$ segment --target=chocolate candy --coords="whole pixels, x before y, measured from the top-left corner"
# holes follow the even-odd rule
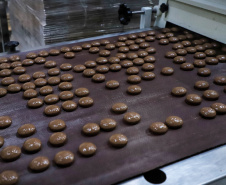
[[[33,73],[32,77],[35,79],[41,78],[45,78],[46,77],[45,73],[41,71],[36,71],[38,72]]]
[[[44,65],[46,68],[53,68],[57,66],[57,65],[55,61],[46,61]]]
[[[124,46],[120,46],[122,47],[119,47],[118,52],[121,53],[125,53],[129,52],[129,47]]]
[[[75,95],[79,97],[82,97],[90,95],[89,94],[89,90],[87,88],[81,87],[82,88],[77,88],[75,91]]]
[[[185,63],[186,62],[186,58],[182,56],[178,56],[173,59],[174,63],[179,64]]]
[[[74,56],[76,55],[72,52],[67,52],[64,54],[64,58],[69,59],[76,57]]]
[[[216,51],[212,49],[207,49],[206,51],[205,49],[205,54],[208,56],[215,56],[216,55]]]
[[[123,119],[126,123],[131,125],[136,124],[140,121],[141,117],[138,113],[134,112],[129,112],[125,114],[124,115]]]
[[[111,52],[108,50],[102,50],[100,51],[99,52],[99,56],[105,57],[110,56]],[[121,48],[120,46],[119,50]]]
[[[41,172],[44,171],[49,168],[50,164],[50,162],[48,158],[44,156],[39,156],[35,158],[29,163],[29,168],[33,171],[37,172]]]
[[[105,47],[106,50],[114,50],[115,48],[115,44],[107,44]]]
[[[115,134],[113,135],[109,138],[109,142],[113,147],[120,148],[125,146],[128,142],[128,140],[126,136],[122,134]]]
[[[65,144],[67,139],[67,137],[65,133],[61,132],[58,132],[54,133],[50,136],[49,141],[50,144],[56,146],[61,146]]]
[[[59,94],[59,98],[62,100],[68,100],[73,99],[74,95],[71,91],[63,91]]]
[[[204,59],[206,56],[206,54],[202,52],[197,52],[194,54],[194,58],[199,59]]]
[[[0,77],[7,77],[11,75],[12,73],[12,71],[8,69],[2,69],[0,72]]]
[[[64,46],[65,47],[61,47],[60,51],[63,53],[70,52],[72,50],[68,47]]]
[[[194,86],[196,89],[201,90],[205,90],[209,88],[209,83],[206,81],[197,81]]]
[[[63,81],[67,81],[65,82],[72,81],[74,78],[72,74],[71,74],[63,74],[62,76],[61,74],[60,80]]]
[[[73,69],[75,72],[82,72],[87,68],[83,65],[75,65]]]
[[[23,92],[25,93],[23,95],[25,99],[29,99],[37,97],[38,94],[36,90],[32,89],[29,89]]]
[[[119,64],[113,64],[109,66],[110,71],[114,72],[122,70],[121,69],[121,65]]]
[[[169,37],[168,41],[172,43],[178,42],[180,40],[176,37],[172,37],[174,36],[170,37]]]
[[[22,83],[29,82],[31,80],[31,76],[27,74],[23,74],[19,76],[18,81]]]
[[[34,134],[36,130],[36,127],[32,124],[25,124],[21,126],[20,126],[17,131],[17,134],[22,137],[26,137],[30,136]]]
[[[142,73],[142,76],[141,76],[143,80],[153,80],[155,78],[155,74],[152,72],[146,72]]]
[[[81,155],[86,156],[91,156],[95,154],[97,149],[96,145],[92,144],[94,143],[87,142],[82,143],[79,147],[79,150],[78,150]]]
[[[0,88],[0,97],[2,97],[6,95],[7,94],[7,90],[4,88]]]
[[[106,39],[104,39],[100,41],[100,44],[104,46],[111,43],[110,42],[110,41]]]
[[[96,67],[97,63],[94,61],[88,60],[90,61],[86,61],[84,65],[88,68],[91,68]]]
[[[1,57],[0,60],[0,64],[3,63],[4,63],[8,62],[8,58],[4,57]]]
[[[61,111],[59,106],[55,105],[50,105],[46,107],[44,111],[45,115],[50,116],[55,116],[59,114],[60,114]]]
[[[22,65],[22,63],[20,62],[14,62],[12,63],[11,64],[11,68],[21,67]]]
[[[163,69],[162,67],[161,74],[168,76],[173,74],[174,72],[173,68],[169,67],[164,67]]]
[[[11,84],[7,87],[7,91],[11,93],[16,93],[20,91],[21,89],[21,85],[19,84]]]
[[[105,65],[101,65],[96,67],[96,72],[101,73],[107,73],[109,71],[109,67]]]
[[[41,87],[46,85],[47,84],[47,80],[43,78],[39,78],[35,80],[34,83],[37,87]]]
[[[225,114],[226,112],[226,105],[222,103],[214,103],[211,105],[211,109],[212,107],[217,113],[218,114]]]
[[[59,55],[60,54],[60,50],[56,49],[51,49],[49,52],[50,55],[55,56]]]
[[[60,74],[60,69],[56,68],[52,68],[48,70],[48,75],[51,76],[56,76]]]
[[[195,49],[199,52],[205,51],[205,47],[202,45],[197,45],[196,44]]]
[[[217,65],[218,63],[218,59],[214,57],[207,57],[205,60],[206,64],[213,65]]]
[[[32,52],[28,53],[26,56],[26,58],[31,59],[33,59],[37,57],[37,54]]]
[[[123,42],[116,42],[115,46],[119,48],[119,47],[123,47],[127,45]]]
[[[54,104],[58,102],[59,100],[59,96],[55,94],[51,94],[47,95],[44,99],[44,102],[47,104]]]
[[[58,77],[50,77],[50,79],[49,77],[47,81],[49,85],[54,85],[52,86],[57,85],[60,83],[61,79]]]
[[[136,67],[129,67],[126,71],[126,73],[130,75],[134,75],[139,73],[139,69]]]
[[[186,49],[187,53],[192,54],[196,53],[197,51],[198,50],[194,47],[187,47]]]
[[[183,63],[182,65],[181,63],[180,69],[181,69],[185,71],[190,71],[194,69],[194,65],[190,63]]]
[[[53,93],[53,88],[50,86],[44,86],[40,88],[39,93],[44,96],[49,94]]]
[[[61,119],[57,119],[55,120],[51,120],[53,121],[49,122],[48,126],[50,130],[56,132],[57,131],[61,131],[65,129],[66,127],[66,123]]]
[[[72,49],[72,51],[77,52],[82,51],[82,47],[80,46],[74,46],[70,49]]]
[[[96,41],[94,41],[90,44],[94,47],[96,47],[100,46],[100,42]]]
[[[179,128],[183,125],[183,121],[180,117],[176,116],[169,116],[166,120],[165,122],[168,127],[173,128]]]
[[[155,31],[153,30],[149,31],[148,30],[147,35],[155,36]]]
[[[127,81],[128,83],[137,84],[141,82],[141,77],[137,75],[130,75],[129,77],[128,75]]]
[[[106,118],[102,120],[101,120],[100,124],[100,128],[106,131],[110,131],[116,128],[117,125],[116,121],[110,118]]]
[[[127,93],[132,94],[130,95],[135,95],[140,94],[142,90],[140,86],[136,85],[132,85],[127,88]]]
[[[226,85],[226,76],[216,76],[214,79],[214,83],[218,85]]]
[[[160,134],[158,135],[162,134],[165,134],[168,130],[168,128],[164,123],[160,122],[156,122],[152,123],[149,127],[149,129],[152,133],[156,134]]]
[[[140,43],[139,47],[143,49],[150,47],[150,44],[146,42],[142,42],[144,43]]]
[[[135,51],[139,50],[139,45],[135,44],[133,44],[129,46],[129,50],[131,51]]]
[[[69,82],[61,82],[58,86],[59,89],[62,90],[71,90],[73,87],[71,83]]]
[[[115,80],[111,80],[107,82],[106,82],[105,86],[109,89],[115,89],[119,87],[119,82]]]
[[[74,154],[72,152],[65,150],[63,151],[61,151],[56,154],[54,158],[54,161],[57,165],[62,166],[67,166],[71,165],[74,161]]]
[[[38,55],[38,56],[43,57],[47,57],[49,54],[47,51],[43,50],[39,52]]]
[[[138,37],[134,34],[129,34],[128,37],[128,39],[130,39],[134,40]]]
[[[217,55],[216,58],[217,58],[219,62],[226,62],[226,55]]]
[[[145,71],[150,71],[154,70],[155,67],[154,64],[148,63],[146,63],[142,65],[142,70]]]
[[[4,128],[9,127],[12,123],[12,119],[8,116],[0,116],[0,128]]]
[[[198,69],[198,70],[197,74],[200,76],[205,76],[203,77],[210,76],[211,72],[212,71],[208,68],[202,68]]]
[[[144,64],[144,59],[140,58],[137,58],[133,60],[133,64],[135,65],[139,65],[137,66]]]
[[[60,65],[60,69],[63,71],[67,71],[72,69],[72,65],[69,63],[65,63]]]
[[[7,86],[14,83],[15,81],[16,80],[12,77],[6,77],[2,79],[1,83],[3,86]]]
[[[177,55],[183,56],[187,55],[187,50],[185,49],[177,49],[176,51]]]
[[[193,63],[195,67],[199,67],[200,68],[201,67],[202,68],[206,66],[206,64],[204,60],[195,60]]]
[[[34,62],[37,64],[44,64],[46,61],[46,59],[42,57],[38,57],[34,59]]]
[[[209,107],[205,107],[201,108],[200,112],[199,112],[202,117],[205,118],[211,119],[215,117],[216,116],[216,112],[213,108]]]
[[[91,44],[87,43],[83,43],[85,44],[82,44],[82,49],[89,50],[87,49],[91,48]]]
[[[182,87],[176,87],[172,89],[171,94],[175,96],[182,96],[186,95],[187,91],[186,88]]]
[[[133,66],[133,62],[129,60],[125,60],[121,62],[120,65],[124,68],[132,67]]]
[[[11,62],[18,61],[20,60],[20,56],[16,55],[11,55],[9,58],[9,59]]]
[[[165,45],[169,44],[169,40],[167,39],[160,39],[159,44],[161,45]]]
[[[84,98],[80,98],[79,101],[80,102],[78,102],[81,107],[86,107],[84,108],[92,106],[94,102],[92,98],[88,97],[82,97]]]
[[[156,40],[157,38],[158,40],[166,38],[166,35],[164,34],[157,34],[156,36]]]
[[[0,151],[0,158],[1,156],[2,160],[7,161],[11,161],[15,160],[19,158],[21,154],[21,150],[20,147],[16,146],[11,145],[13,146],[8,146],[2,149],[1,153]]]
[[[96,60],[97,63],[100,64],[106,64],[108,61],[108,59],[104,57],[98,57]]]
[[[205,99],[210,100],[217,100],[219,97],[218,91],[217,93],[215,90],[206,90],[205,92],[204,90],[203,96]]]
[[[172,48],[172,49],[176,50],[179,49],[183,49],[184,47],[181,43],[177,43],[173,45]]]
[[[0,175],[0,184],[5,185],[13,185],[17,183],[19,179],[19,178],[18,174],[14,171],[10,170],[5,170],[7,171],[3,171]]]
[[[37,138],[31,138],[29,139],[28,139],[24,142],[23,147],[23,148],[26,152],[30,152],[33,153],[38,152],[41,148],[42,144],[40,140]]]
[[[95,73],[96,72],[92,69],[86,69],[83,71],[83,75],[86,77],[92,77]]]
[[[33,98],[29,100],[27,104],[28,107],[31,108],[38,108],[42,106],[43,104],[43,100],[39,98]]]
[[[68,112],[73,111],[77,108],[77,105],[74,101],[68,100],[64,102],[63,101],[62,106],[63,110],[68,111]]]
[[[87,123],[87,124],[83,126],[82,130],[85,135],[92,136],[97,135],[100,131],[100,126],[98,124],[94,123]]]
[[[0,136],[0,149],[4,144],[4,138]]]
[[[4,69],[8,69],[12,66],[8,63],[3,63],[1,64],[0,65],[0,70]]]
[[[152,54],[156,53],[156,49],[153,47],[149,47],[145,49],[146,52],[150,54]]]
[[[119,114],[123,113],[127,111],[128,107],[126,104],[122,103],[115,103],[111,108],[112,111],[116,113],[120,113]]]
[[[113,64],[121,62],[119,61],[121,60],[117,57],[110,57],[108,60],[110,64]]]
[[[186,40],[186,36],[184,35],[178,35],[178,39],[181,41]]]
[[[165,57],[168,58],[175,58],[177,55],[177,53],[173,51],[168,51],[167,53],[166,51]]]
[[[137,38],[135,41],[136,44],[141,44],[139,43],[145,42],[145,40],[141,38]]]
[[[100,83],[105,81],[105,75],[101,74],[96,74],[92,76],[92,79],[95,83],[96,82]]]
[[[195,94],[190,94],[186,96],[186,100],[185,100],[188,104],[195,105],[199,105],[202,101],[202,99],[199,95]]]
[[[139,57],[143,58],[149,55],[148,54],[146,51],[138,51],[137,54]]]

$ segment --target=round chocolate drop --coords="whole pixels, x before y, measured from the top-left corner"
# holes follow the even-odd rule
[[[33,73],[32,77],[35,79],[41,78],[45,78],[46,76],[44,72],[38,71],[34,73]]]
[[[133,34],[129,34],[128,37],[128,39],[135,40],[137,37],[137,35]]]
[[[32,52],[28,53],[26,56],[26,58],[31,59],[33,59],[37,57],[37,54]]]
[[[97,66],[95,65],[97,65],[95,61],[89,60],[90,61],[86,61],[84,65],[88,68],[92,68]]]
[[[178,39],[181,41],[186,40],[186,36],[184,35],[178,35]]]
[[[177,43],[173,45],[172,48],[172,49],[176,50],[179,49],[183,49],[184,47],[181,43]]]
[[[0,60],[0,64],[3,63],[7,63],[8,62],[8,58],[4,57],[1,57]]]
[[[122,67],[121,66],[120,64],[111,64],[109,67],[110,71],[115,72],[120,71]]]
[[[168,130],[168,128],[164,123],[160,122],[156,122],[152,123],[149,127],[149,129],[152,133],[156,134],[160,134],[158,135],[162,134],[165,134]]]
[[[72,49],[72,51],[77,52],[82,51],[82,47],[80,46],[73,46]]]
[[[39,52],[38,55],[38,56],[42,57],[46,57],[50,55],[49,54],[47,51],[43,50]]]
[[[0,65],[0,70],[5,69],[10,69],[11,65],[8,63],[3,63],[1,64]]]
[[[36,90],[32,89],[27,89],[29,90],[24,91],[23,96],[24,98],[29,99],[37,97],[38,94]]]
[[[146,41],[142,38],[137,38],[135,41],[136,44],[140,44],[141,43]]]
[[[169,32],[165,34],[167,38],[174,37],[174,33],[170,32]]]
[[[7,87],[7,91],[11,93],[16,93],[20,91],[21,89],[21,85],[19,84],[11,84]]]
[[[174,63],[179,64],[185,63],[186,62],[186,58],[182,56],[178,56],[174,58]]]
[[[128,107],[126,104],[122,103],[115,103],[111,108],[112,111],[116,113],[123,113],[127,111]]]
[[[43,78],[39,78],[34,81],[34,82],[37,87],[41,87],[46,85],[47,84],[47,80]]]
[[[196,53],[197,51],[198,50],[194,47],[187,47],[186,49],[187,53],[192,54]]]
[[[202,68],[206,66],[206,64],[204,60],[195,60],[193,63],[195,67],[197,67]]]
[[[183,121],[180,117],[176,116],[169,116],[166,120],[165,122],[168,127],[173,128],[179,128],[183,125]]]
[[[85,44],[82,44],[82,49],[89,50],[87,49],[91,48],[91,44],[87,43],[83,43]]]
[[[108,50],[102,50],[100,51],[99,52],[99,56],[105,57],[110,56],[111,52]]]
[[[176,37],[172,37],[174,36],[170,37],[169,37],[168,41],[171,43],[175,43],[179,41],[180,40]]]
[[[84,108],[92,106],[94,103],[93,99],[89,97],[82,97],[84,98],[80,98],[78,103],[80,103],[78,104],[82,107],[86,107]]]
[[[198,69],[198,70],[197,74],[200,76],[205,76],[203,77],[210,76],[211,72],[212,71],[208,68],[202,68]]]
[[[120,59],[117,57],[110,57],[108,60],[110,64],[115,64],[120,62]]]
[[[197,52],[194,54],[194,58],[198,59],[202,59],[206,58],[206,54],[202,52]]]
[[[26,68],[22,67],[15,67],[13,70],[14,74],[22,74],[26,72]]]
[[[55,94],[50,94],[46,96],[45,95],[44,102],[47,104],[54,104],[58,102],[59,100],[59,96]]]
[[[53,93],[53,88],[50,86],[44,86],[40,88],[39,93],[44,96],[49,94]]]
[[[208,56],[215,56],[216,55],[216,51],[212,49],[207,49],[206,51],[205,49],[205,54]]]
[[[187,92],[186,88],[182,87],[176,87],[172,89],[171,94],[175,96],[185,96]]]
[[[205,107],[201,108],[200,112],[199,112],[202,117],[204,118],[211,119],[215,117],[216,116],[216,112],[213,108],[209,107]]]
[[[138,51],[137,53],[138,57],[144,58],[144,57],[148,56],[148,53],[145,51]]]
[[[62,90],[71,90],[73,87],[71,83],[69,82],[61,82],[58,86],[59,89]]]
[[[42,57],[38,57],[34,59],[34,62],[37,64],[44,64],[46,61],[46,59]]]
[[[216,76],[214,79],[214,83],[218,85],[226,85],[226,76]]]
[[[205,51],[205,47],[202,45],[196,45],[195,48],[198,52],[202,52]]]
[[[92,136],[97,135],[100,131],[100,126],[98,124],[94,123],[87,123],[87,124],[83,126],[82,130],[85,135]]]
[[[60,50],[56,49],[51,49],[49,52],[50,55],[55,56],[59,55],[60,54]]]
[[[77,105],[74,101],[68,100],[62,103],[62,109],[69,112],[72,111],[74,111],[77,107]]]
[[[62,76],[61,74],[60,80],[64,82],[68,82],[73,81],[74,78],[72,74],[63,74]]]
[[[128,75],[127,81],[128,83],[137,84],[141,82],[141,77],[137,75],[130,75],[129,77]]]
[[[110,41],[106,39],[104,39],[100,41],[100,44],[104,46],[111,43],[110,42]]]
[[[68,71],[72,69],[72,65],[69,63],[65,63],[60,65],[60,69],[63,71]]]
[[[147,35],[155,36],[155,31],[153,30],[149,31],[148,30]]]
[[[54,61],[49,61],[45,62],[44,66],[47,68],[53,68],[57,66],[56,62]]]
[[[140,94],[142,90],[140,86],[136,85],[132,85],[127,88],[127,93],[132,94],[130,95],[135,95]]]
[[[186,101],[185,99],[186,103],[193,105],[198,105],[202,102],[202,98],[198,95],[196,94],[188,94],[186,97]]]
[[[43,104],[43,100],[39,98],[33,98],[29,100],[27,104],[28,107],[31,108],[38,108],[42,106]]]
[[[141,117],[140,114],[139,114],[135,112],[129,112],[125,114],[124,115],[123,120],[128,124],[132,124],[130,125],[136,124],[140,121]]]
[[[211,109],[212,108],[219,114],[225,114],[226,112],[226,105],[222,103],[214,103],[211,105]]]
[[[23,147],[23,149],[27,152],[33,152],[31,153],[38,152],[41,148],[42,144],[40,140],[37,138],[31,138],[29,139],[28,139],[24,142]]]
[[[125,59],[126,59],[127,55],[123,53],[117,53],[115,56],[119,58],[120,60]]]
[[[36,130],[36,127],[32,124],[25,124],[21,126],[20,126],[17,131],[18,135],[22,137],[26,137],[30,136],[34,134]]]
[[[51,76],[56,76],[60,74],[60,69],[56,68],[52,68],[48,70],[48,75]]]
[[[30,89],[35,89],[35,84],[32,82],[27,82],[23,84],[22,87],[22,88],[24,91]]]
[[[217,55],[216,58],[217,58],[219,62],[226,62],[226,55]]]
[[[116,128],[117,125],[116,121],[110,118],[106,118],[102,120],[101,120],[100,124],[100,128],[106,131],[110,131]]]
[[[53,121],[49,122],[48,126],[50,130],[56,132],[57,131],[61,131],[65,129],[66,127],[66,123],[61,119],[57,119],[55,120],[51,120]]]
[[[113,135],[109,138],[109,142],[113,147],[120,148],[125,146],[128,142],[128,140],[126,136],[122,134],[115,134]]]
[[[101,64],[106,64],[108,61],[108,59],[104,57],[99,57],[96,59],[96,63]]]
[[[144,59],[140,58],[137,58],[133,60],[133,64],[138,66],[144,64]]]
[[[165,75],[169,76],[167,75],[172,75],[174,72],[173,68],[169,67],[164,67],[163,69],[162,67],[161,74]]]
[[[134,75],[139,73],[139,69],[136,67],[129,67],[126,72],[126,73],[130,75]]]
[[[133,66],[133,62],[129,60],[125,60],[121,62],[120,65],[124,68],[128,68]]]
[[[61,82],[59,81],[61,81],[59,77],[50,77],[50,79],[49,77],[47,81],[49,85],[54,85],[52,86],[57,85]]]
[[[68,47],[64,46],[65,47],[61,47],[60,51],[63,53],[70,52],[72,50]]]
[[[105,65],[101,65],[96,67],[96,72],[101,73],[107,73],[109,71],[109,67]]]
[[[12,123],[12,119],[8,116],[0,116],[0,128],[4,128],[9,127]]]
[[[155,67],[154,64],[148,63],[146,63],[142,65],[142,70],[145,71],[150,71],[154,70]]]
[[[67,166],[71,165],[74,161],[74,155],[71,151],[63,150],[65,151],[61,151],[56,154],[54,158],[54,161],[57,165],[62,166]]]
[[[185,71],[190,71],[194,69],[194,65],[190,63],[183,63],[182,65],[181,63],[180,69],[181,69]]]
[[[165,38],[166,39],[160,39],[159,42],[160,45],[168,45],[169,44],[169,40]]]
[[[155,74],[152,72],[146,72],[142,73],[142,76],[141,76],[143,80],[153,80],[155,78]]]
[[[205,60],[206,64],[213,65],[217,65],[218,63],[218,59],[214,57],[207,57]]]
[[[95,73],[96,72],[92,69],[86,69],[83,71],[83,75],[86,77],[92,77]]]
[[[165,57],[168,58],[175,58],[177,55],[177,53],[173,51],[168,51],[167,53],[166,51]]]
[[[12,73],[12,71],[8,69],[4,69],[0,71],[0,77],[7,77],[11,75]]]
[[[12,62],[16,61],[20,61],[20,56],[16,55],[11,55],[9,58],[10,61]]]
[[[209,83],[206,81],[197,81],[194,86],[196,89],[201,90],[205,90],[209,88]]]
[[[144,49],[150,47],[150,44],[146,42],[142,42],[144,43],[140,43],[139,46],[140,48]]]
[[[86,88],[80,87],[82,88],[77,88],[75,91],[75,95],[79,97],[82,97],[90,95],[89,94],[89,90]]]
[[[147,34],[143,32],[141,33],[140,34],[139,32],[138,37],[143,38],[147,36]]]
[[[55,116],[59,114],[60,114],[61,110],[59,106],[55,105],[50,105],[46,107],[44,111],[45,115],[50,116]]]
[[[107,44],[105,47],[106,50],[114,50],[116,46],[114,45],[116,44]]]
[[[129,50],[131,51],[135,51],[139,50],[139,45],[135,44],[133,44],[129,46]]]
[[[22,83],[29,82],[31,80],[31,76],[27,74],[23,74],[19,76],[18,81]]]
[[[4,144],[4,138],[0,136],[0,149]]]
[[[166,38],[166,35],[164,34],[157,34],[156,36],[156,40],[157,38],[158,40]]]
[[[11,63],[11,68],[21,67],[22,65],[22,63],[18,61],[19,62],[15,62]]]
[[[61,146],[65,144],[67,139],[67,137],[65,133],[61,132],[56,132],[52,134],[49,139],[49,143],[54,146]]]
[[[119,48],[119,47],[123,47],[127,45],[123,42],[116,42],[115,46]]]
[[[154,56],[146,56],[144,59],[144,61],[150,63],[154,63],[156,60]]]
[[[63,91],[59,94],[59,98],[64,101],[64,100],[68,100],[73,99],[74,95],[71,91]]]
[[[4,88],[0,88],[0,97],[2,97],[6,95],[7,94],[7,90]]]
[[[146,52],[150,54],[152,54],[156,53],[156,49],[153,47],[149,47],[145,49]]]
[[[210,100],[217,100],[219,97],[218,91],[217,93],[215,90],[206,90],[205,92],[204,90],[203,96],[205,99]]]
[[[176,51],[177,55],[183,56],[187,55],[187,50],[183,49],[177,49]]]
[[[129,53],[126,55],[127,59],[132,60],[139,57],[138,56],[136,53]]]
[[[124,46],[120,46],[122,47],[119,47],[118,52],[121,53],[125,53],[129,52],[129,47]]]
[[[17,172],[10,170],[5,170],[7,171],[3,171],[0,175],[0,184],[3,185],[13,185],[17,183],[19,179],[19,177],[17,173]]]
[[[87,68],[83,65],[75,65],[73,69],[75,72],[82,72]]]
[[[50,162],[48,158],[44,156],[39,156],[35,158],[29,163],[29,168],[33,171],[40,172],[44,171],[49,168],[50,164]]]
[[[71,59],[75,57],[75,56],[74,52],[68,52],[64,53],[64,58],[69,59]]]
[[[1,160],[7,161],[11,161],[15,160],[19,158],[21,154],[21,150],[20,147],[11,145],[12,146],[8,146],[2,149],[1,153],[0,151],[0,157],[3,159]]]
[[[92,144],[94,143],[87,142],[82,143],[79,147],[79,150],[78,150],[81,155],[86,156],[91,156],[95,154],[97,149],[96,145]]]
[[[7,86],[14,83],[15,81],[16,80],[12,77],[6,77],[2,79],[1,84],[5,86]]]
[[[105,83],[107,84],[105,86],[109,89],[114,89],[118,88],[120,84],[119,83],[119,82],[115,80],[111,80]]]
[[[99,82],[98,83],[106,81],[105,80],[105,75],[101,74],[96,74],[92,76],[92,80],[95,82]]]

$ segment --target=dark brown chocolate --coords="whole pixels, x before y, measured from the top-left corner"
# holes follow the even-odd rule
[[[126,112],[128,113],[124,114],[123,120],[128,124],[132,124],[130,125],[136,124],[140,122],[141,118],[140,114],[139,114],[135,112]]]
[[[183,122],[182,118],[181,118],[177,116],[169,116],[166,120],[165,122],[168,127],[173,128],[178,128],[182,127],[183,123]]]
[[[164,134],[168,131],[168,127],[163,123],[161,122],[156,122],[152,123],[149,127],[149,129],[152,133],[157,134]]]
[[[205,90],[203,94],[203,97],[208,100],[217,100],[219,97],[219,95],[217,91],[213,90]]]
[[[37,152],[41,149],[42,145],[41,141],[37,138],[30,138],[26,140],[23,145],[23,149],[27,152],[33,152],[31,153]]]
[[[175,96],[185,96],[187,92],[186,88],[182,87],[176,87],[172,89],[171,94]]]
[[[82,97],[84,98],[80,98],[78,103],[80,103],[78,104],[82,107],[86,107],[84,108],[92,106],[94,103],[93,99],[89,97]]]
[[[85,142],[80,145],[78,150],[81,155],[86,156],[91,156],[95,154],[97,149],[96,145],[92,144],[94,143],[87,142]]]
[[[33,171],[40,172],[44,171],[49,168],[50,164],[50,162],[48,158],[44,156],[39,156],[35,158],[29,163],[29,168]]]
[[[120,148],[125,146],[128,142],[128,140],[126,136],[122,134],[115,134],[113,135],[109,138],[109,142],[113,147]]]
[[[202,117],[205,118],[211,119],[215,117],[216,116],[216,112],[213,108],[209,107],[205,107],[201,108],[200,112],[199,112]]]
[[[49,138],[49,143],[54,146],[61,146],[65,144],[67,139],[67,137],[65,133],[61,132],[56,132],[52,134]]]
[[[94,123],[87,123],[87,124],[83,126],[82,131],[85,135],[92,136],[93,136],[97,135],[100,131],[100,126],[98,124]]]
[[[198,105],[202,102],[202,98],[198,95],[196,94],[188,94],[186,97],[186,101],[185,99],[186,103],[193,105]]]
[[[11,161],[15,160],[19,158],[21,154],[21,150],[20,147],[12,145],[10,146],[8,146],[2,149],[0,153],[0,156],[2,160],[7,161]]]
[[[29,124],[25,124],[19,127],[17,131],[18,135],[22,137],[27,137],[32,135],[36,132],[36,128],[33,124],[27,123]]]
[[[54,158],[54,161],[57,165],[62,166],[67,166],[71,165],[74,161],[74,155],[71,151],[65,150],[63,151],[61,151],[57,153],[56,154]]]
[[[70,82],[61,82],[58,86],[59,89],[64,91],[65,90],[70,90],[74,87],[73,86]]]
[[[0,128],[4,128],[9,127],[12,123],[12,119],[8,116],[0,116]]]
[[[66,127],[66,123],[61,119],[57,119],[55,120],[51,120],[53,121],[49,122],[48,126],[50,130],[56,132],[57,131],[61,131],[65,129]]]
[[[114,89],[118,88],[120,84],[119,83],[118,81],[114,80],[109,80],[111,81],[107,81],[105,85],[108,89]]]
[[[46,106],[44,110],[45,115],[50,116],[55,116],[59,114],[60,114],[61,110],[59,106],[55,105],[48,105],[50,106]]]
[[[110,118],[104,118],[106,119],[102,119],[100,123],[100,128],[106,131],[110,131],[116,128],[117,125],[116,121]]]

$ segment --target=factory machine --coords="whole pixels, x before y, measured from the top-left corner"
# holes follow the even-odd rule
[[[175,43],[189,40],[193,47],[207,43],[213,44],[200,53],[212,48],[217,54],[208,57],[224,56],[222,61],[216,64],[207,63],[205,67],[210,69],[212,73],[210,76],[197,76],[198,67],[190,70],[181,70],[180,66],[171,61],[175,58],[168,58],[164,55],[170,51],[174,51],[172,47],[174,43],[169,43],[165,45],[160,45],[158,40],[151,41],[149,46],[154,47],[157,51],[151,54],[156,58],[154,72],[156,76],[153,81],[145,81],[141,83],[142,94],[134,96],[126,93],[127,84],[126,80],[120,81],[127,78],[124,71],[122,74],[113,72],[106,74],[106,79],[116,80],[120,82],[120,92],[112,93],[99,83],[94,83],[77,73],[73,73],[78,81],[72,82],[73,86],[86,86],[90,91],[90,95],[94,100],[94,106],[89,109],[78,108],[75,112],[61,112],[56,118],[65,120],[70,130],[65,130],[69,138],[65,148],[77,154],[74,145],[78,146],[83,141],[93,141],[97,146],[97,153],[91,157],[83,157],[76,155],[74,165],[60,169],[55,164],[42,173],[31,173],[22,167],[20,160],[15,161],[16,165],[15,170],[21,170],[19,184],[40,183],[43,178],[45,183],[52,184],[57,182],[63,184],[104,184],[143,185],[153,184],[174,185],[191,185],[203,184],[220,185],[226,184],[225,146],[226,140],[226,123],[224,114],[218,114],[212,119],[202,117],[199,112],[202,107],[210,107],[214,102],[226,103],[224,81],[219,85],[213,80],[218,76],[226,76],[225,68],[226,20],[226,1],[222,0],[159,0],[159,5],[148,7],[142,7],[132,11],[129,4],[120,4],[118,11],[118,18],[121,24],[128,25],[134,16],[140,16],[140,29],[121,33],[117,33],[56,44],[35,49],[32,53],[37,53],[41,50],[59,49],[63,46],[68,47],[96,41],[99,42],[108,40],[115,45],[119,37],[128,37],[132,34],[147,33],[155,30],[155,36],[162,33],[163,28],[169,28],[176,38],[182,35],[191,34],[195,37],[182,39]],[[5,97],[1,98],[3,105],[0,112],[0,117],[9,114],[17,126],[25,119],[31,122],[37,121],[37,130],[41,129],[43,133],[37,132],[37,137],[48,137],[50,134],[43,125],[49,122],[55,118],[46,116],[43,112],[44,108],[26,110],[26,103],[12,94],[6,94],[13,101],[9,102]],[[105,141],[112,134],[108,132],[102,132],[94,137],[82,137],[81,128],[88,122],[96,122],[105,117],[110,117],[118,121],[118,127],[112,132],[116,133],[121,132],[128,136],[128,144],[124,147],[116,150],[110,147]],[[159,121],[164,122],[166,117],[171,115],[180,116],[184,122],[182,128],[170,128],[165,135],[155,135],[150,133],[148,129],[151,122]],[[110,111],[110,107],[117,102],[123,102],[127,104],[130,112],[138,112],[141,116],[140,123],[128,126],[122,116],[116,115]],[[99,58],[98,54],[90,54],[85,49],[80,53],[75,51],[75,58],[65,60],[64,55],[48,56],[45,60],[54,60],[60,64],[68,62],[74,65]],[[181,86],[187,88],[187,94],[197,94],[204,99],[201,104],[195,106],[187,104],[184,97],[174,97],[170,94],[172,87]],[[203,92],[194,88],[194,83],[199,80],[207,81],[210,85],[209,89],[213,89],[219,93],[219,98],[210,101],[204,97]],[[49,143],[42,145],[48,152],[41,150],[41,154],[53,158],[52,149],[56,154],[58,148],[49,148]],[[174,68],[173,76],[161,76],[161,69],[167,66]],[[207,58],[195,58],[193,53],[179,56],[186,56],[186,62],[191,63],[196,59],[205,60]],[[11,49],[11,53],[0,55],[10,57],[18,44],[9,41],[8,45]],[[23,152],[21,159],[26,164],[34,157]],[[16,141],[6,134],[5,136],[11,145],[21,145],[21,141]],[[38,70],[48,72],[38,64],[37,67],[28,72],[32,73]],[[32,51],[17,53],[23,59]],[[9,110],[8,104],[13,105],[17,102],[15,108]],[[45,178],[49,175],[56,174],[52,180]],[[9,127],[6,131],[16,132],[15,128]],[[4,169],[9,169],[8,163],[2,163]],[[179,28],[180,32],[173,32],[171,28]],[[111,50],[111,56],[116,56],[115,50]],[[194,44],[198,40],[205,41],[200,44]],[[104,92],[104,96],[98,96]],[[106,46],[102,45],[101,50]],[[28,114],[33,115],[32,119]],[[133,53],[138,51],[128,51]],[[140,54],[139,58],[143,58]]]

